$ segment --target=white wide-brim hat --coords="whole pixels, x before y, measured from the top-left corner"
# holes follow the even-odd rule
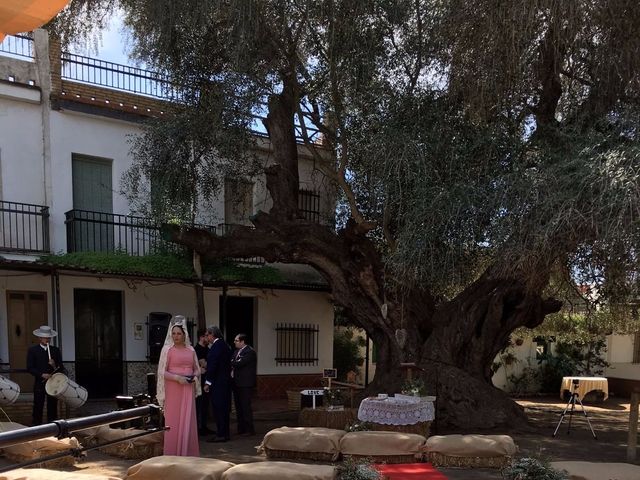
[[[45,325],[41,326],[37,329],[33,331],[33,334],[38,337],[49,338],[51,338],[57,336],[57,332],[50,327],[48,326]]]

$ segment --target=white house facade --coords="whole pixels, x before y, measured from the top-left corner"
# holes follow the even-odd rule
[[[98,252],[133,259],[150,254],[160,238],[158,228],[149,220],[129,215],[131,208],[119,189],[120,178],[131,164],[129,137],[140,132],[140,123],[146,116],[163,116],[163,100],[126,82],[149,82],[140,70],[62,53],[42,29],[31,37],[7,37],[0,47],[0,365],[27,395],[32,389],[32,378],[18,371],[25,368],[27,348],[36,340],[31,331],[45,323],[60,332],[56,340],[71,377],[88,390],[90,399],[146,392],[147,373],[155,371],[154,348],[159,326],[166,325],[171,315],[181,314],[191,319],[197,318],[194,278],[190,275],[147,274],[128,270],[55,260],[73,252]],[[228,339],[241,331],[248,334],[258,353],[258,396],[284,396],[287,388],[319,385],[322,369],[332,367],[333,309],[327,284],[314,270],[304,266],[268,265],[255,258],[238,266],[244,275],[204,275],[204,302],[207,325],[220,325]],[[312,159],[301,155],[300,168],[302,209],[320,222],[332,217],[334,198],[314,171]],[[224,196],[198,220],[220,230],[237,219],[228,218],[235,209]],[[258,178],[246,188],[244,200],[251,214],[270,205],[263,179]],[[259,138],[261,154],[269,157],[269,141]]]

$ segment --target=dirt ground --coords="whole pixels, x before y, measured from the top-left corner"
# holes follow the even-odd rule
[[[530,419],[528,428],[516,431],[468,432],[466,433],[506,433],[512,436],[519,448],[519,456],[534,456],[552,460],[581,460],[611,462],[625,462],[629,414],[629,400],[612,398],[599,405],[584,404],[597,438],[593,438],[591,431],[581,411],[574,415],[570,433],[568,433],[568,414],[555,439],[552,435],[566,404],[555,398],[534,398],[517,400],[525,409]],[[256,402],[254,406],[257,435],[253,437],[234,437],[230,442],[219,444],[206,443],[201,437],[201,456],[241,463],[264,461],[265,457],[257,453],[256,446],[260,444],[264,433],[281,425],[295,426],[298,412],[286,411],[286,400]],[[127,468],[140,460],[124,460],[95,451],[89,451],[86,458],[68,470],[125,478]],[[480,469],[440,469],[452,480],[480,480],[503,479],[499,471]],[[0,456],[0,466],[8,465],[8,461]],[[640,464],[640,450],[636,464]]]

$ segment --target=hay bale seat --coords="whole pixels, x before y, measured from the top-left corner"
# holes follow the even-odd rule
[[[82,473],[60,471],[38,468],[26,468],[24,469],[18,469],[9,471],[4,473],[0,473],[0,480],[121,480],[117,477],[105,475]]]
[[[225,471],[222,475],[222,480],[335,480],[337,475],[337,471],[336,467],[326,465],[310,464],[304,464],[289,462],[276,462],[267,461],[237,465]]]
[[[329,410],[325,407],[320,407],[315,409],[311,408],[305,408],[300,411],[298,418],[298,425],[304,427],[319,427],[344,430],[347,426],[356,422],[358,410],[354,408],[345,408],[342,410]]]
[[[386,431],[359,431],[346,433],[340,441],[340,451],[344,457],[361,458],[369,458],[375,463],[413,463],[422,459],[426,441],[425,437],[415,434]]]
[[[163,451],[163,432],[154,433],[99,448],[104,453],[121,458],[128,459],[144,459],[161,455]],[[133,428],[125,429],[111,428],[107,425],[78,431],[77,434],[83,439],[83,443],[89,446],[95,446],[102,443],[118,440],[145,431]]]
[[[269,459],[278,458],[301,459],[329,462],[338,460],[340,453],[340,440],[347,433],[343,430],[316,427],[281,427],[269,431],[265,436],[262,443],[258,448],[258,452],[264,452]]]
[[[143,461],[130,467],[124,480],[220,480],[224,472],[235,465],[229,462],[208,458],[180,456],[157,456]]]
[[[564,470],[568,472],[571,480],[636,480],[640,479],[640,466],[626,463],[589,462],[583,461],[559,461],[550,463],[551,467],[557,470]]]
[[[18,463],[29,461],[55,454],[75,449],[81,448],[81,444],[74,436],[66,439],[59,439],[52,436],[45,438],[23,442],[18,444],[7,446],[0,450],[0,454],[4,456],[13,462]],[[31,466],[37,468],[63,468],[72,466],[77,462],[77,458],[72,456],[65,456],[63,457],[34,464]],[[28,428],[24,425],[13,422],[0,422],[0,432],[4,432],[24,428]]]
[[[426,443],[426,451],[428,455],[428,459],[434,466],[449,467],[482,468],[502,468],[510,462],[512,456],[517,452],[517,448],[511,437],[507,435],[446,435],[442,436],[431,436]]]
[[[370,422],[368,422],[371,426],[371,430],[378,431],[391,431],[403,433],[408,433],[420,435],[426,438],[429,436],[429,432],[431,421],[427,421],[423,422],[419,422],[414,424],[406,425],[393,425]]]

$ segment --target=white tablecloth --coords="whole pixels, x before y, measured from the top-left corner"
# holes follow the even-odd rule
[[[431,421],[435,418],[434,406],[432,401],[409,397],[399,398],[390,397],[385,399],[373,398],[367,398],[362,400],[358,412],[358,420],[388,425],[412,425],[420,422]]]
[[[606,378],[602,377],[563,377],[560,392],[560,396],[562,399],[564,390],[568,390],[571,394],[574,391],[572,382],[574,379],[578,380],[578,387],[576,391],[578,394],[580,399],[583,399],[585,395],[591,391],[600,390],[604,392],[604,399],[608,399],[608,382]]]

